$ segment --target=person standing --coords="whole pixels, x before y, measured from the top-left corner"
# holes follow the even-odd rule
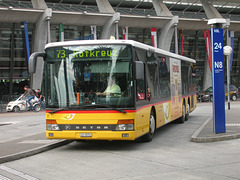
[[[33,107],[31,103],[31,100],[34,99],[35,95],[32,89],[30,89],[27,85],[25,86],[24,87],[25,93],[24,91],[23,97],[25,97],[29,96],[27,100],[28,103],[30,107],[30,109],[33,109]]]
[[[43,96],[40,90],[41,89],[37,89],[36,94],[37,99],[38,97],[38,103],[39,101],[41,105],[43,108],[44,110],[45,108],[45,107],[42,101],[43,100]]]

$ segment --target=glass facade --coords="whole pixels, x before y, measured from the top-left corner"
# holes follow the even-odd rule
[[[91,30],[90,26],[70,26],[64,25],[64,41],[77,40],[88,40],[93,38],[93,35],[91,34]],[[51,25],[51,42],[58,42],[60,38],[59,37],[59,25]],[[100,37],[101,28],[99,27],[97,27],[97,37]]]
[[[234,35],[234,43],[233,47],[234,45],[233,52],[233,58],[231,71],[230,75],[231,73],[231,84],[235,85],[236,87],[240,88],[240,32],[235,32]]]
[[[23,32],[20,23],[13,24],[9,23],[7,24],[1,23],[0,26],[0,100],[3,95],[8,95],[19,94],[23,92],[23,86],[29,84],[30,77],[27,70],[27,59],[25,53],[25,48]],[[179,29],[178,46],[179,54],[195,59],[196,59],[196,65],[193,65],[193,73],[195,74],[194,83],[198,90],[202,90],[203,86],[204,72],[205,72],[207,57],[206,49],[203,31],[192,31],[186,30],[180,31]],[[235,32],[234,37],[234,44],[231,77],[231,82],[229,83],[239,87],[240,85],[240,32]],[[92,39],[91,30],[90,26],[70,26],[64,25],[64,41],[73,40]],[[150,29],[133,28],[129,27],[128,32],[128,39],[138,41],[150,45],[152,44],[151,33]],[[59,41],[59,24],[51,24],[51,41],[54,42]],[[34,31],[33,24],[28,24],[28,31],[30,47],[33,40],[32,35]],[[175,53],[175,44],[174,37],[173,35],[170,51]],[[97,38],[100,39],[102,27],[97,27]],[[122,39],[122,28],[119,26],[119,39]]]
[[[25,40],[23,34],[23,29],[21,28],[21,24],[7,24],[1,23],[0,26],[0,101],[3,96],[15,95],[24,92],[23,87],[29,84],[30,77],[28,73],[27,64],[27,57],[25,52],[26,48],[25,43],[24,45]],[[31,48],[32,34],[32,26],[30,25],[28,29],[29,40],[30,42],[30,46]]]

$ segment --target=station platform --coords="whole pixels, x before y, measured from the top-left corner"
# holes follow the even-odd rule
[[[24,113],[0,113],[0,136],[5,137],[4,141],[0,139],[0,164],[37,154],[72,142],[68,140],[48,140],[45,135],[44,128],[35,133],[36,134],[26,133],[28,129],[23,129],[36,126],[36,122],[27,121],[28,118],[39,117],[40,126],[45,128],[45,112],[39,112],[38,116],[35,112],[26,112]],[[190,137],[190,141],[200,143],[208,143],[216,141],[228,140],[238,138],[240,138],[240,117],[239,119],[240,111],[240,102],[238,101],[231,104],[231,110],[226,109],[226,133],[222,133],[218,134],[213,133],[213,121],[212,117],[209,117],[194,134]],[[11,126],[8,125],[6,120],[17,117],[26,119],[25,123],[29,123],[29,125],[24,124],[23,128],[19,128],[19,133],[15,132],[17,137],[13,139],[8,137],[5,133],[12,131]]]

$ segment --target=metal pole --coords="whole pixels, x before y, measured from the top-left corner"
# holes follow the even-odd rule
[[[177,24],[175,27],[175,53],[178,54],[179,54],[178,49],[178,37],[177,28]]]
[[[229,93],[230,79],[230,55],[228,55],[226,56],[227,60],[227,92],[228,106],[228,110],[230,110],[230,97]],[[230,45],[229,30],[227,26],[227,28],[227,43],[228,47]]]
[[[119,37],[118,26],[118,21],[115,22],[116,32],[116,38],[118,41]]]
[[[51,42],[50,29],[50,17],[47,17],[46,21],[47,19],[47,43],[50,43]]]

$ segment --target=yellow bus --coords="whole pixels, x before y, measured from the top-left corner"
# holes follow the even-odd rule
[[[134,140],[140,137],[142,141],[148,142],[152,140],[155,130],[160,127],[172,121],[176,120],[181,123],[188,119],[189,113],[195,109],[197,100],[193,85],[192,74],[192,66],[195,62],[195,60],[162,50],[154,47],[130,40],[89,40],[85,41],[76,41],[48,43],[45,48],[45,52],[33,53],[30,58],[29,67],[29,72],[34,74],[37,57],[43,57],[45,63],[44,67],[45,79],[44,91],[46,107],[46,136],[50,139],[91,140]]]

